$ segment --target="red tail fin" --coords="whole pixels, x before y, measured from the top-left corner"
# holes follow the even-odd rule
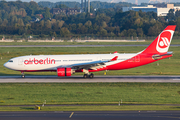
[[[156,53],[154,54],[159,53],[166,53],[168,50],[173,36],[176,26],[177,25],[170,25],[166,27],[153,42],[141,53]]]

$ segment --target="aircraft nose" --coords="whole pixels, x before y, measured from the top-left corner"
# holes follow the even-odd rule
[[[5,62],[4,67],[7,67],[7,63],[6,64]]]
[[[10,68],[9,63],[7,61],[4,65],[4,67],[9,68]]]

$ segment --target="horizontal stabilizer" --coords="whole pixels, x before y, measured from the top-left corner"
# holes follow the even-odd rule
[[[160,59],[165,56],[172,56],[173,53],[172,52],[168,52],[165,54],[160,55],[156,54],[151,57],[155,60],[156,60]]]

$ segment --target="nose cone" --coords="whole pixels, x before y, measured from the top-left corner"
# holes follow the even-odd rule
[[[7,61],[4,65],[4,67],[9,68],[8,62]]]
[[[11,63],[7,62],[4,64],[4,68],[5,67],[9,69],[13,69],[13,67]]]

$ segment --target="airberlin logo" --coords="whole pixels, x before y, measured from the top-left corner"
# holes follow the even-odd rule
[[[161,39],[159,43],[159,47],[161,48],[165,48],[169,46],[170,42],[169,42],[168,38],[164,37],[161,37]]]
[[[39,60],[35,58],[30,58],[25,60],[24,61],[25,66],[26,65],[33,64],[37,65],[40,64],[55,64],[55,60],[50,58],[40,59]]]
[[[162,32],[158,37],[157,45],[156,46],[156,50],[161,53],[167,52],[172,38],[172,36],[174,32],[175,31],[170,30],[166,30]]]

